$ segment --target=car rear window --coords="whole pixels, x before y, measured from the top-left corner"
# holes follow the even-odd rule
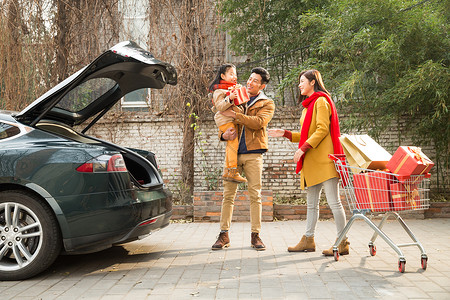
[[[16,126],[9,124],[3,123],[5,122],[0,122],[0,140],[4,139],[20,134],[21,130]]]
[[[95,78],[87,81],[77,86],[65,95],[62,100],[58,103],[57,107],[64,109],[71,112],[78,112],[82,110],[88,106],[93,102],[109,91],[117,84],[114,80],[107,78]]]

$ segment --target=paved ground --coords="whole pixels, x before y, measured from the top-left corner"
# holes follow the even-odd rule
[[[371,299],[375,298],[392,299],[450,299],[450,219],[430,219],[426,220],[407,220],[408,225],[424,246],[429,258],[427,271],[421,269],[420,252],[417,247],[402,248],[407,261],[405,274],[397,271],[398,255],[379,237],[376,242],[377,254],[371,258],[367,244],[374,231],[362,221],[356,221],[349,233],[350,255],[341,257],[337,262],[331,257],[323,257],[320,253],[335,241],[333,221],[320,221],[316,233],[317,251],[312,253],[287,253],[287,245],[295,245],[305,229],[305,221],[292,221],[264,223],[261,236],[267,247],[266,251],[257,252],[250,247],[250,223],[233,223],[231,233],[231,248],[214,252],[210,250],[218,232],[218,223],[205,223],[173,224],[143,240],[112,248],[95,254],[60,257],[49,271],[30,280],[15,282],[0,282],[0,299],[134,299],[302,299]],[[385,225],[384,230],[397,244],[411,241],[404,231],[394,219]]]

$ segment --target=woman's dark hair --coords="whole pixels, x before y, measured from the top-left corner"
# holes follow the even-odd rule
[[[221,75],[226,73],[230,68],[234,68],[236,69],[235,65],[228,63],[220,66],[217,71],[216,75],[214,79],[211,83],[209,87],[210,92],[211,91],[214,89],[214,85],[217,84],[219,84],[221,79]]]
[[[302,75],[310,81],[315,80],[314,88],[314,92],[316,92],[320,91],[325,93],[331,96],[331,95],[326,89],[323,82],[322,77],[319,71],[314,69],[303,71],[299,74],[298,81],[300,84],[300,79]],[[299,103],[300,103],[307,98],[309,97],[305,95],[301,95],[301,93],[300,92],[299,99]]]
[[[262,84],[267,84],[270,80],[270,76],[269,72],[265,69],[261,67],[256,67],[251,70],[251,73],[254,73],[260,75],[262,78]]]

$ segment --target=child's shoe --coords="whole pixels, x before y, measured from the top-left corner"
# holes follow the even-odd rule
[[[236,168],[226,168],[222,177],[223,179],[223,180],[235,182],[240,183],[246,183],[247,181],[247,179],[246,179],[241,176]]]

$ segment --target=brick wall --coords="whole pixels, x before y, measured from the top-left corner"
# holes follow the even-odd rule
[[[268,199],[263,207],[264,212],[263,221],[269,221],[276,220],[280,221],[287,220],[306,220],[306,205],[277,204],[273,204],[272,210],[273,216],[270,215],[270,205]],[[430,208],[426,210],[406,211],[399,212],[403,219],[445,218],[450,218],[450,202],[430,202]],[[215,195],[216,199],[213,205],[209,208],[203,207],[197,210],[197,215],[196,222],[219,222],[218,214],[220,205],[220,192],[196,192],[197,199],[203,198],[205,194],[212,193],[219,193]],[[172,220],[193,220],[194,205],[174,205]],[[238,205],[235,209],[236,212],[233,221],[248,221],[248,211],[243,210],[248,203],[243,203],[239,198]],[[333,219],[333,215],[331,209],[326,205],[320,205],[320,210],[319,219]],[[344,199],[343,203],[347,220],[351,217],[351,213]],[[374,219],[381,219],[383,213],[371,217]],[[235,217],[240,215],[240,219]]]
[[[173,211],[172,220],[180,220],[185,219],[190,220],[194,220],[194,206],[195,208],[195,222],[217,222],[220,220],[221,192],[203,191],[205,192],[195,192],[194,205],[173,205]],[[270,194],[263,192],[263,221],[269,221],[276,220],[280,221],[287,220],[306,220],[306,205],[276,204],[271,205]],[[426,210],[406,211],[400,211],[399,213],[403,219],[445,218],[450,218],[450,202],[430,202],[430,208]],[[236,200],[236,205],[234,209],[234,216],[233,221],[249,221],[249,210],[248,193],[241,193]],[[319,212],[319,219],[325,220],[334,218],[331,210],[328,205],[320,205]],[[346,199],[342,199],[347,220],[349,220],[352,214],[345,200]],[[385,213],[372,216],[373,219],[379,220]]]
[[[278,220],[306,220],[306,205],[274,204],[274,218]],[[423,219],[426,217],[446,217],[438,214],[430,214],[427,216],[426,215],[427,210],[417,210],[413,211],[404,211],[398,212],[403,219]],[[328,205],[320,205],[319,210],[319,219],[333,219],[333,215],[331,210]],[[351,218],[352,214],[343,200],[344,208],[347,220]],[[376,213],[372,215],[371,214],[370,218],[375,219],[381,219],[385,213]],[[450,215],[448,212],[446,218]],[[389,217],[390,220],[395,217]]]
[[[194,193],[193,205],[194,209],[194,222],[220,222],[220,216],[222,200],[222,191],[199,191]],[[250,221],[250,201],[248,191],[238,191],[234,203],[232,222],[246,222]],[[261,193],[262,211],[262,221],[273,221],[273,197],[272,191],[267,191],[263,190]]]
[[[193,218],[193,206],[191,205],[174,205],[173,208],[171,220],[185,220],[189,219],[192,220]]]
[[[425,218],[450,218],[450,202],[432,202],[429,209],[424,211],[424,214]]]
[[[166,183],[174,193],[181,192],[180,183],[181,173],[182,125],[178,118],[174,116],[159,117],[148,113],[128,113],[130,114],[110,115],[108,119],[102,120],[87,133],[123,146],[138,148],[155,152]],[[272,190],[274,199],[300,197],[306,196],[299,189],[299,176],[295,174],[295,168],[292,158],[297,146],[284,138],[269,138],[269,144],[270,150],[264,155],[263,176],[263,189]],[[217,135],[217,129],[212,118],[200,120],[197,132],[197,139],[195,155],[195,191],[222,190],[220,176],[223,164],[225,144],[219,141]],[[299,114],[291,109],[277,108],[275,115],[268,127],[273,128],[281,128],[299,130]],[[389,152],[393,153],[399,144],[397,131],[387,131],[380,138],[380,144],[386,148]],[[419,145],[423,150],[432,161],[434,157],[434,149],[429,145]],[[432,184],[436,179],[434,174],[432,174]]]

